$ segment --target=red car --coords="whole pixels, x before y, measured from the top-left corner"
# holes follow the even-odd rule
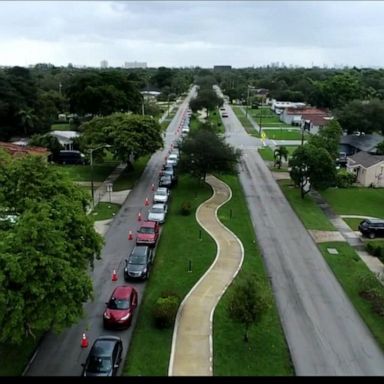
[[[147,220],[143,222],[141,226],[138,230],[136,236],[136,244],[139,245],[155,246],[157,242],[159,235],[159,223],[154,221],[149,221]]]
[[[126,285],[116,287],[111,296],[109,300],[106,304],[107,306],[104,312],[103,317],[104,328],[128,328],[131,324],[133,315],[138,303],[138,298],[137,291],[133,287]]]

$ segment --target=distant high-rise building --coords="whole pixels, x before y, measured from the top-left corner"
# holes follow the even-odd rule
[[[213,68],[214,71],[230,71],[232,68],[232,66],[228,65],[215,65]]]
[[[100,67],[103,68],[108,68],[108,61],[106,60],[102,60],[100,63]]]
[[[147,63],[145,62],[139,62],[136,61],[132,62],[125,62],[124,67],[127,68],[147,68]]]

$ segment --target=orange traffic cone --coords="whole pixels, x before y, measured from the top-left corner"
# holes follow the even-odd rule
[[[148,206],[149,204],[148,196],[145,200],[145,206]]]
[[[128,236],[128,240],[133,240],[133,237],[132,232],[130,229]]]
[[[81,346],[82,348],[86,348],[88,345],[88,340],[85,333],[83,333],[81,341]]]
[[[112,277],[112,281],[117,281],[118,280],[118,276],[115,269],[114,271],[113,269]]]
[[[138,221],[141,221],[141,214],[139,211],[138,216]]]

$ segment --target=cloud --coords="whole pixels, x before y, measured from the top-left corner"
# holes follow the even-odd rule
[[[198,65],[206,68],[218,63],[241,67],[267,64],[274,61],[303,65],[322,64],[323,60],[330,65],[334,63],[343,63],[353,65],[384,65],[384,59],[379,50],[384,30],[381,18],[384,10],[384,3],[373,1],[356,2],[343,1],[135,1],[4,1],[0,3],[0,64],[11,65],[40,62],[50,62],[56,65],[65,65],[69,62],[80,64],[98,66],[101,60],[106,59],[113,66],[123,65],[124,61],[146,61],[151,66],[183,66]]]

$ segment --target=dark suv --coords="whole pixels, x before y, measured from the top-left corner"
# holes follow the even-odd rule
[[[360,223],[358,228],[362,235],[368,237],[372,239],[376,237],[384,237],[384,220],[378,219],[365,219]]]
[[[123,344],[120,337],[112,336],[101,336],[96,339],[90,351],[86,361],[83,365],[83,371],[82,376],[116,376],[122,358],[123,348]]]
[[[136,245],[129,256],[125,261],[126,265],[124,269],[124,279],[127,281],[133,279],[145,280],[149,278],[151,266],[153,261],[153,252],[151,248],[147,246]]]

